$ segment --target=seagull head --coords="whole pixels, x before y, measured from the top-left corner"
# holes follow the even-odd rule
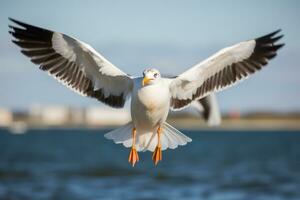
[[[143,78],[142,85],[144,86],[153,84],[157,82],[161,77],[160,73],[157,69],[151,68],[152,69],[147,69],[143,71]]]

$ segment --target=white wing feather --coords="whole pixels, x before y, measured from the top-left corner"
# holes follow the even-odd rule
[[[12,41],[22,48],[22,53],[31,58],[31,61],[39,65],[41,69],[45,71],[68,87],[80,94],[95,98],[113,107],[122,107],[128,95],[132,90],[133,82],[131,78],[107,60],[89,45],[81,41],[61,33],[48,30],[34,26],[12,19],[10,20],[15,23],[21,27],[21,28],[10,26],[11,30],[10,32],[16,40]]]
[[[231,86],[239,81],[243,80],[262,68],[262,66],[267,64],[268,60],[276,56],[276,51],[284,45],[274,43],[283,36],[273,37],[281,30],[279,30],[262,37],[252,40],[242,42],[232,46],[225,48],[181,74],[170,82],[171,102],[171,107],[174,109],[180,109],[190,104],[193,100],[200,99],[214,92],[216,92]]]

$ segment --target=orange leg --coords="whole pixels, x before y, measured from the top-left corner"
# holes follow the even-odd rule
[[[161,162],[162,158],[161,143],[160,138],[162,130],[160,127],[158,127],[157,132],[158,137],[156,138],[158,138],[157,145],[154,152],[152,156],[152,159],[155,165],[157,165],[160,160]]]
[[[132,147],[129,155],[128,162],[131,163],[132,166],[134,167],[134,166],[139,160],[138,154],[135,147],[136,135],[136,128],[133,128],[132,133]]]

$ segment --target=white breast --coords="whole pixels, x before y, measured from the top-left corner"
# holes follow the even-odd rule
[[[145,87],[141,87],[141,80],[135,81],[135,86],[132,94],[131,109],[131,113],[133,122],[137,127],[143,127],[149,129],[151,129],[158,125],[162,123],[166,120],[168,114],[170,103],[170,95],[168,85],[161,81],[152,85],[149,85]]]

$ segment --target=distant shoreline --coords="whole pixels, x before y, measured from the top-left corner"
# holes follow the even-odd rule
[[[252,118],[236,118],[238,119],[227,118],[223,119],[221,125],[212,127],[210,127],[202,120],[197,117],[172,117],[168,119],[168,123],[181,130],[193,130],[204,131],[300,131],[300,118],[260,118],[256,119]],[[52,126],[41,124],[43,125],[30,125],[23,123],[20,124],[16,123],[11,126],[2,128],[10,130],[11,133],[16,134],[22,134],[27,132],[27,130],[44,130],[48,129],[67,130],[85,129],[100,130],[105,130],[109,131],[123,125],[99,125],[91,126],[87,124],[79,125],[66,125]]]
[[[175,120],[171,119],[170,118],[169,123],[179,128],[184,129],[195,130],[193,129],[202,130],[261,130],[300,130],[300,118],[271,118],[273,119],[267,118],[239,118],[235,119],[227,118],[223,118],[221,124],[218,126],[210,127],[203,121],[201,121],[197,118],[192,118],[186,119],[183,118]]]
[[[0,109],[0,127],[5,127],[15,133],[23,133],[28,129],[32,129],[36,128],[40,129],[55,128],[84,128],[107,129],[113,129],[122,126],[131,120],[130,112],[124,109],[120,110],[100,107],[78,108],[52,105],[54,106],[34,106],[22,111],[15,111],[4,108]],[[204,130],[208,131],[213,130],[282,130],[300,130],[300,111],[288,112],[255,111],[248,113],[241,113],[237,111],[222,113],[221,125],[210,127],[198,113],[193,113],[186,111],[181,112],[170,112],[167,122],[178,129],[193,130]]]

